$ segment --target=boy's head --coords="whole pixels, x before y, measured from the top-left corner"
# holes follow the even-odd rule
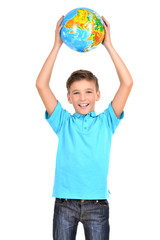
[[[76,113],[83,114],[85,115],[90,112],[94,112],[95,110],[95,102],[99,100],[100,98],[100,94],[98,80],[94,74],[89,71],[85,70],[79,70],[74,72],[73,72],[66,82],[66,86],[68,91],[67,96],[69,102],[71,105],[72,103]]]

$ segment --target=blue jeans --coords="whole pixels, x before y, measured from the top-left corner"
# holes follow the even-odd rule
[[[101,200],[88,200],[70,199],[66,199],[56,198],[55,201],[54,211],[53,224],[53,240],[76,240],[76,234],[79,220],[83,224],[85,236],[85,240],[109,240],[109,233],[110,229],[109,222],[109,204],[107,199]]]

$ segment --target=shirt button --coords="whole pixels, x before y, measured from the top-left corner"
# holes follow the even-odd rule
[[[85,126],[84,129],[87,129]]]
[[[84,121],[87,122],[87,120]]]

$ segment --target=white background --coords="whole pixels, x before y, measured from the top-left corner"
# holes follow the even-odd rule
[[[114,47],[127,66],[134,80],[133,88],[124,110],[125,116],[115,132],[112,142],[110,168],[108,180],[111,193],[109,200],[110,206],[110,223],[111,229],[110,240],[143,240],[160,240],[160,234],[159,228],[160,202],[159,186],[160,180],[160,168],[159,137],[160,131],[159,122],[160,118],[159,109],[160,98],[159,93],[160,74],[159,69],[160,44],[159,24],[160,20],[158,1],[135,0],[131,1],[126,0],[98,1],[70,1],[32,0],[24,1],[16,0],[14,1],[3,1],[0,10],[0,29],[1,34],[0,43],[0,102],[1,106],[0,127],[1,148],[0,153],[0,239],[6,240],[13,239],[19,240],[52,239],[52,225],[54,202],[52,195],[56,154],[58,138],[44,118],[45,108],[39,96],[35,85],[37,77],[44,62],[52,49],[56,24],[61,16],[78,7],[87,7],[94,10],[109,21],[111,26],[111,39]],[[107,50],[101,45],[90,52],[84,53],[75,52],[63,44],[56,61],[50,84],[52,90],[64,108],[73,113],[74,109],[67,101],[66,80],[73,71],[79,69],[86,69],[92,71],[98,77],[101,93],[101,100],[96,103],[96,114],[102,112],[113,98],[119,86],[119,80],[113,64]],[[81,240],[85,239],[83,225],[79,222],[76,239]]]

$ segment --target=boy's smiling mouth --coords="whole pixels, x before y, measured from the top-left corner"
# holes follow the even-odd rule
[[[84,109],[88,107],[86,106],[90,105],[87,103],[83,103],[85,104],[79,104],[77,105],[81,107],[80,108]]]

